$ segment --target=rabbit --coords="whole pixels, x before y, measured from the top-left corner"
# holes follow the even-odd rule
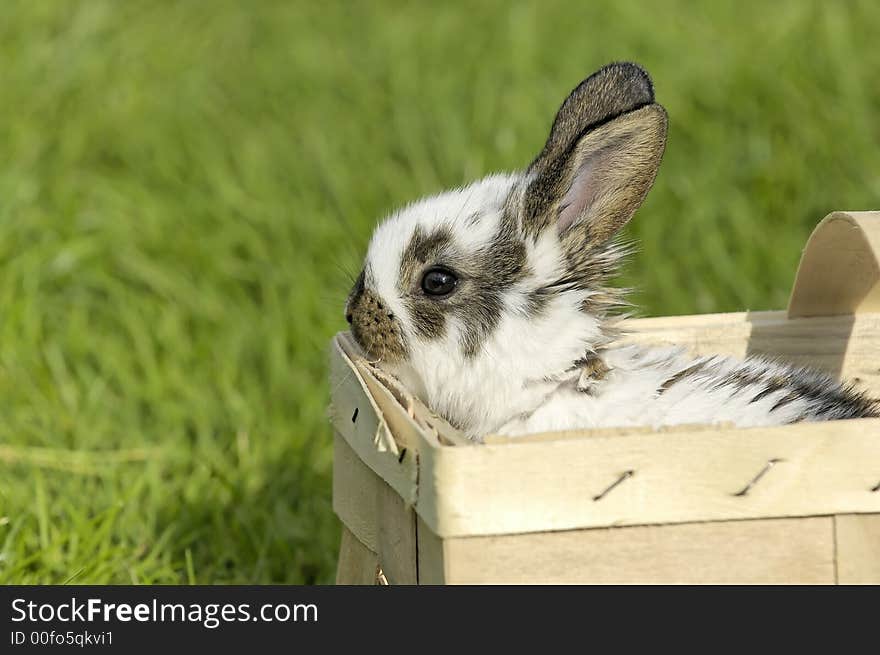
[[[634,63],[611,63],[585,79],[562,103],[543,149],[525,171],[491,175],[472,184],[422,199],[392,214],[376,228],[369,243],[364,265],[346,301],[345,316],[354,337],[366,354],[470,439],[480,441],[487,433],[515,436],[536,432],[586,428],[728,423],[743,427],[880,415],[878,402],[820,372],[760,358],[693,357],[683,348],[619,345],[621,310],[627,308],[623,291],[608,285],[629,250],[617,236],[644,200],[655,179],[665,149],[668,114],[655,100],[652,79]]]

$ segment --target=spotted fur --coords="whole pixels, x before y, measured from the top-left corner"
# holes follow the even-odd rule
[[[623,427],[731,423],[740,427],[759,427],[801,422],[880,416],[880,406],[877,401],[819,371],[790,365],[763,357],[751,357],[744,360],[718,356],[695,359],[680,348],[625,346],[606,349],[603,360],[610,369],[602,381],[587,392],[578,388],[579,373],[573,371],[535,411],[514,414],[509,421],[496,429],[499,434],[517,435],[532,432],[614,426]]]
[[[585,80],[563,101],[543,150],[523,172],[496,175],[416,202],[389,216],[373,233],[363,270],[348,299],[346,312],[354,337],[366,351],[444,417],[476,440],[488,432],[513,434],[554,429],[731,421],[739,425],[768,425],[797,421],[877,415],[877,403],[822,374],[761,359],[690,358],[682,350],[615,346],[617,319],[626,307],[625,292],[609,284],[629,249],[616,236],[641,204],[654,181],[665,148],[666,112],[654,100],[653,85],[644,70],[632,64],[610,64]],[[436,266],[453,273],[458,281],[451,294],[432,296],[423,289],[424,274]]]

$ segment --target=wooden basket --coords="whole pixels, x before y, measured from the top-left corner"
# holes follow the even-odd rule
[[[335,433],[333,508],[344,524],[337,583],[443,584],[452,583],[880,583],[880,418],[747,429],[693,425],[662,430],[600,430],[538,434],[514,439],[488,436],[484,445],[469,442],[364,359],[346,333],[335,336],[331,355],[332,417]],[[753,312],[640,319],[628,323],[630,342],[685,344],[697,354],[769,353],[795,363],[815,365],[880,396],[880,212],[835,212],[820,222],[804,250],[787,312]]]

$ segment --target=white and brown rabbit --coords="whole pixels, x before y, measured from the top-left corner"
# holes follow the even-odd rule
[[[540,431],[596,427],[731,422],[738,426],[770,425],[879,415],[877,402],[824,374],[755,357],[741,361],[721,356],[696,358],[677,348],[614,345],[617,310],[623,305],[621,292],[606,285],[627,250],[614,239],[643,201],[656,176],[666,144],[667,114],[656,101],[647,72],[632,63],[608,64],[582,82],[562,104],[543,150],[524,172],[493,175],[472,184],[416,202],[388,217],[373,233],[363,269],[349,297],[345,312],[354,336],[366,353],[395,375],[433,409],[474,440],[490,433],[514,435]]]

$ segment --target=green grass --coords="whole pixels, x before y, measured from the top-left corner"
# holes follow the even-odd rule
[[[0,483],[0,582],[303,583],[332,581],[338,532],[330,500],[331,458],[325,362],[329,336],[343,327],[342,302],[373,224],[384,213],[409,200],[496,170],[521,167],[538,151],[561,98],[586,74],[612,59],[636,59],[650,70],[671,118],[668,149],[656,186],[630,230],[642,247],[624,276],[647,315],[784,307],[801,247],[814,224],[830,210],[880,207],[880,6],[875,2],[615,2],[419,4],[245,2],[36,2],[4,1],[0,21]]]

